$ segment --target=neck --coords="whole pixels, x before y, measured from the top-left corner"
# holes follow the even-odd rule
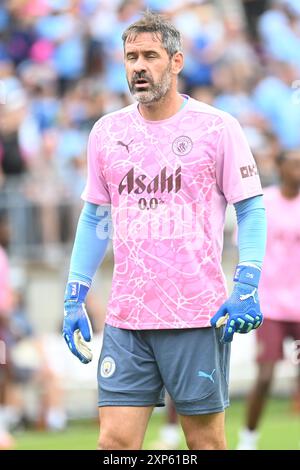
[[[139,103],[138,108],[139,106],[139,111],[143,118],[147,120],[156,121],[167,119],[171,117],[179,111],[182,105],[184,98],[177,92],[164,96],[160,101],[147,105]]]
[[[298,185],[294,185],[283,182],[282,181],[280,188],[282,196],[286,198],[287,199],[292,199],[298,196],[299,194],[299,187]]]

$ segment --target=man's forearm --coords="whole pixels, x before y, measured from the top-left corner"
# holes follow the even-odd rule
[[[234,205],[236,212],[238,224],[238,239],[239,259],[239,263],[253,263],[261,268],[265,252],[267,228],[265,209],[262,196],[257,196],[239,202]]]
[[[93,277],[98,267],[101,263],[105,255],[109,240],[110,228],[110,206],[98,206],[92,203],[86,202],[82,210],[78,223],[71,259],[69,276],[68,281],[80,281],[90,286]]]

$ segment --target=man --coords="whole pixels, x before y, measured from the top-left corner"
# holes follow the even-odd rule
[[[260,183],[254,161],[237,121],[226,114],[177,92],[177,78],[184,65],[180,35],[173,25],[161,16],[147,12],[139,21],[131,25],[123,34],[126,74],[130,90],[137,103],[102,118],[93,126],[88,145],[88,179],[83,198],[86,202],[78,225],[65,298],[65,317],[63,334],[71,351],[83,362],[91,361],[91,354],[86,343],[91,337],[84,303],[94,272],[104,256],[110,224],[108,204],[111,208],[115,265],[98,374],[99,383],[100,449],[140,449],[153,407],[163,405],[163,391],[165,386],[175,404],[189,449],[222,449],[226,447],[224,428],[224,410],[228,405],[229,344],[235,332],[245,333],[259,326],[262,320],[257,293],[264,248],[265,225]],[[239,222],[240,250],[240,265],[236,272],[234,292],[227,301],[221,262],[224,217],[227,201],[236,204]],[[227,321],[226,327],[218,329],[210,327],[223,325]]]
[[[10,231],[6,214],[0,212],[0,270],[1,274],[0,281],[0,450],[7,449],[11,449],[15,446],[15,442],[8,430],[8,423],[7,417],[8,413],[7,402],[7,397],[9,386],[11,383],[11,362],[9,344],[8,340],[10,336],[9,321],[13,306],[13,294],[10,280],[9,261],[6,251],[9,245]]]
[[[264,269],[260,287],[260,293],[265,319],[263,326],[257,332],[257,355],[258,371],[254,386],[249,396],[246,417],[246,427],[240,435],[239,449],[246,449],[253,450],[257,448],[259,434],[257,430],[272,382],[276,363],[283,358],[283,341],[289,337],[300,341],[300,293],[299,289],[300,267],[300,193],[300,150],[286,151],[278,159],[278,166],[280,178],[280,185],[267,188],[265,192],[265,199],[268,228],[268,235]],[[298,365],[298,393],[300,397],[300,369]]]

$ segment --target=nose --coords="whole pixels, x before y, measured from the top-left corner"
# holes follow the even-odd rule
[[[143,73],[141,72],[146,72],[146,68],[144,60],[140,55],[135,62],[134,65],[134,73],[139,74]]]

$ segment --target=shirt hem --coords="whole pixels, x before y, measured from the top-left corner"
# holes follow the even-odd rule
[[[81,199],[86,202],[88,202],[99,205],[105,204],[106,205],[111,205],[111,202],[109,201],[100,200],[91,196],[81,195]]]
[[[113,327],[122,329],[131,330],[164,330],[175,329],[179,330],[181,329],[200,328],[204,328],[211,327],[210,320],[203,322],[191,322],[187,325],[183,326],[178,326],[178,324],[171,324],[165,325],[154,323],[148,323],[129,325],[128,323],[124,323],[120,321],[116,321],[109,319],[104,322]]]
[[[259,196],[263,195],[263,191],[254,191],[256,192],[245,194],[228,199],[227,198],[227,202],[230,204],[233,204],[244,200],[255,196]]]

